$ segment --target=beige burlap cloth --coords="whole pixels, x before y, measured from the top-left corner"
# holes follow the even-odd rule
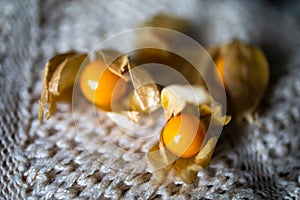
[[[15,1],[1,0],[0,5],[0,124],[0,198],[9,199],[25,198],[34,199],[117,199],[121,198],[136,199],[265,199],[299,199],[300,187],[300,148],[299,144],[300,106],[300,41],[299,4],[294,0],[286,4],[279,2],[273,5],[263,1],[168,1],[164,0],[152,1],[117,0],[107,1],[96,0],[84,1],[37,1],[33,0]],[[120,133],[109,119],[100,113],[99,118],[107,137],[98,137],[89,121],[89,113],[87,108],[75,130],[71,106],[63,105],[59,107],[60,111],[41,127],[37,119],[38,102],[41,90],[42,71],[45,63],[53,55],[70,50],[88,51],[104,39],[127,29],[137,27],[139,23],[158,12],[163,12],[176,14],[189,19],[195,31],[194,37],[203,45],[226,42],[233,38],[238,38],[261,46],[266,54],[271,65],[271,81],[266,94],[259,108],[261,127],[244,124],[240,127],[226,127],[220,139],[210,166],[199,173],[195,182],[189,185],[178,182],[164,183],[160,184],[155,181],[147,166],[136,167],[143,170],[138,172],[122,170],[123,165],[137,159],[130,156],[130,152],[146,152],[148,147],[145,142],[137,142],[128,137],[118,141]],[[94,140],[99,147],[97,154],[88,152],[78,134],[78,130]],[[107,142],[107,138],[128,151],[124,155],[114,154]]]

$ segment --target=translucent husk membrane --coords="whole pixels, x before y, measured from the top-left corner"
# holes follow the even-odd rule
[[[257,122],[257,116],[255,112],[258,105],[267,87],[269,79],[269,68],[267,60],[264,54],[259,47],[247,44],[237,40],[230,41],[231,42],[212,47],[207,48],[207,51],[215,62],[217,66],[218,72],[215,71],[216,68],[212,66],[206,65],[206,76],[212,76],[215,80],[215,90],[217,90],[221,87],[225,87],[227,98],[229,114],[231,114],[235,120],[239,122],[244,119],[251,123]]]
[[[38,116],[40,123],[43,123],[44,115],[48,120],[52,114],[56,111],[56,103],[67,95],[66,98],[70,97],[70,90],[72,90],[76,77],[78,71],[83,62],[88,55],[84,53],[70,52],[69,53],[61,54],[55,56],[48,61],[46,65],[44,70],[43,81],[43,86],[42,91]]]

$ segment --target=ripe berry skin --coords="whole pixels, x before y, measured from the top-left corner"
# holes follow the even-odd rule
[[[103,61],[95,61],[88,64],[83,70],[80,77],[80,88],[82,93],[86,99],[100,107],[106,109],[110,109],[112,103],[117,101],[125,94],[127,87],[126,82],[121,78],[109,70],[106,66]]]
[[[220,57],[220,58],[217,59],[215,63],[218,70],[219,70],[219,74],[216,70],[215,74],[216,72],[216,78],[217,76],[218,80],[220,83],[225,85],[226,80],[225,78],[224,59]]]
[[[192,115],[186,114],[180,114],[176,116],[169,119],[165,126],[163,130],[163,134],[162,138],[166,148],[174,154],[182,158],[189,158],[195,155],[199,152],[206,135],[206,131],[205,127],[201,121],[196,117]]]

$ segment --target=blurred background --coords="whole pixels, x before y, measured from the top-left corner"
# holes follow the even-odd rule
[[[300,38],[300,1],[257,1],[237,1],[233,0],[217,1],[200,0],[174,1],[161,0],[155,1],[120,0],[104,1],[99,0],[81,1],[77,0],[69,1],[65,0],[37,1],[33,0],[15,1],[1,0],[0,5],[0,139],[0,196],[6,199],[24,198],[67,199],[73,198],[84,199],[127,198],[164,199],[169,198],[200,199],[300,199],[300,136],[298,128],[300,124]],[[76,134],[69,106],[61,106],[61,113],[40,126],[37,119],[38,103],[42,87],[43,68],[46,62],[54,55],[72,50],[89,51],[103,40],[128,29],[138,27],[142,22],[160,12],[176,15],[188,20],[192,37],[204,46],[227,42],[234,38],[260,46],[266,55],[270,65],[271,79],[265,96],[259,107],[261,126],[244,124],[240,127],[226,128],[220,139],[213,160],[208,168],[198,173],[197,180],[191,185],[175,182],[159,184],[152,178],[152,174],[146,169],[144,173],[134,174],[127,174],[100,164],[93,156],[87,152]],[[115,130],[113,126],[103,115],[102,119],[109,134]],[[84,127],[88,133],[93,131],[86,123]],[[115,162],[121,162],[127,158],[121,157]],[[109,162],[109,156],[104,158],[103,162]]]

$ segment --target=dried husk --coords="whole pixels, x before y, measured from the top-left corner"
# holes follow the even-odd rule
[[[267,60],[265,56],[259,47],[246,44],[234,39],[232,42],[215,47],[208,48],[208,52],[216,63],[221,58],[223,62],[223,68],[224,74],[222,78],[214,70],[215,68],[210,66],[207,70],[207,74],[215,77],[217,87],[225,87],[228,103],[228,109],[235,120],[240,121],[244,119],[251,123],[255,121],[255,110],[265,91],[266,90],[269,78],[269,68]]]
[[[43,87],[41,97],[39,103],[40,103],[38,116],[40,123],[43,123],[44,114],[47,120],[56,109],[56,103],[60,98],[66,94],[70,95],[68,90],[72,89],[78,71],[80,67],[86,58],[88,54],[73,52],[57,55],[50,59],[46,65],[44,70],[43,81]]]
[[[166,28],[178,31],[184,31],[187,27],[187,20],[177,16],[165,13],[159,13],[155,15],[143,24],[142,23],[141,27],[157,27]]]
[[[141,68],[135,68],[131,70],[129,70],[129,72],[132,83],[134,89],[131,96],[130,97],[129,105],[131,110],[147,113],[156,110],[160,104],[160,93],[158,88],[150,74],[145,70]]]
[[[159,13],[151,18],[147,21],[140,25],[140,27],[147,27],[160,28],[169,29],[174,31],[183,32],[187,31],[188,25],[187,20],[177,16],[164,13]],[[165,47],[170,46],[168,45],[174,44],[174,39],[172,35],[171,35],[167,32],[161,31],[161,29],[151,29],[146,35],[143,31],[143,35],[139,35],[138,40],[138,42],[143,42],[146,46],[148,41],[151,47],[151,43],[155,42],[158,46]],[[148,56],[156,56],[151,53],[150,53],[153,49],[148,52]],[[160,56],[165,55],[163,56],[168,56],[168,54],[161,54],[163,55],[158,55]],[[155,51],[152,52],[155,53]]]
[[[193,182],[196,178],[198,172],[208,166],[213,154],[217,141],[217,137],[211,137],[205,144],[199,152],[198,154],[191,158],[179,158],[166,149],[162,143],[155,144],[149,151],[147,154],[147,159],[149,163],[152,168],[154,174],[157,181],[161,182],[165,181],[166,177],[167,177],[173,181],[179,178],[184,182],[189,184]]]
[[[127,82],[130,81],[130,77],[128,73],[128,69],[129,70],[131,64],[127,55],[121,55],[120,52],[117,51],[112,49],[106,49],[102,50],[98,50],[94,52],[95,60],[100,60],[104,61],[110,71],[117,75]]]
[[[184,76],[187,81],[192,84],[202,84],[203,82],[202,78],[197,71],[192,65],[179,55],[173,52],[174,49],[183,49],[190,50],[190,48],[181,43],[181,39],[179,38],[180,34],[176,34],[170,30],[181,32],[188,32],[188,25],[187,20],[180,17],[163,13],[160,13],[152,18],[141,25],[141,27],[153,27],[152,29],[148,29],[142,32],[137,38],[137,50],[133,53],[132,60],[138,65],[150,63],[159,63],[168,66],[177,70],[180,74]],[[164,77],[164,79],[170,79],[169,82],[174,83],[177,81],[172,76],[168,76],[168,74],[156,73],[159,77]]]
[[[159,29],[150,29],[150,31],[145,35],[139,35],[138,40],[138,42],[146,42],[146,43],[150,41],[149,45],[150,44],[154,41],[155,42],[156,40],[158,45],[159,43],[162,47],[167,46],[168,46],[174,43],[174,41],[171,35],[167,32],[162,31],[159,28],[162,28],[180,32],[186,32],[188,28],[188,22],[187,20],[177,16],[164,13],[157,13],[159,14],[155,15],[151,18],[140,25],[141,28],[148,27],[158,28]]]
[[[187,106],[187,104],[199,105],[206,104],[210,103],[210,98],[207,92],[203,86],[197,85],[192,86],[190,85],[171,85],[169,86],[164,88],[161,93],[161,99],[162,107],[164,108],[165,112],[165,118],[168,120],[170,117],[175,116],[184,110]]]
[[[152,147],[147,154],[147,158],[154,172],[155,178],[159,181],[165,181],[167,177],[169,179],[179,177],[184,183],[192,183],[195,179],[198,171],[208,166],[214,151],[219,135],[215,133],[213,128],[209,129],[208,127],[218,127],[226,125],[231,120],[230,116],[222,116],[221,105],[213,100],[205,89],[200,87],[199,85],[190,86],[182,85],[172,85],[163,89],[161,95],[163,107],[166,113],[166,119],[179,113],[186,112],[189,106],[194,106],[199,113],[200,119],[207,129],[207,133],[205,141],[198,154],[190,158],[179,158],[166,149],[162,139],[162,133],[159,143]],[[180,94],[175,94],[175,92]]]

